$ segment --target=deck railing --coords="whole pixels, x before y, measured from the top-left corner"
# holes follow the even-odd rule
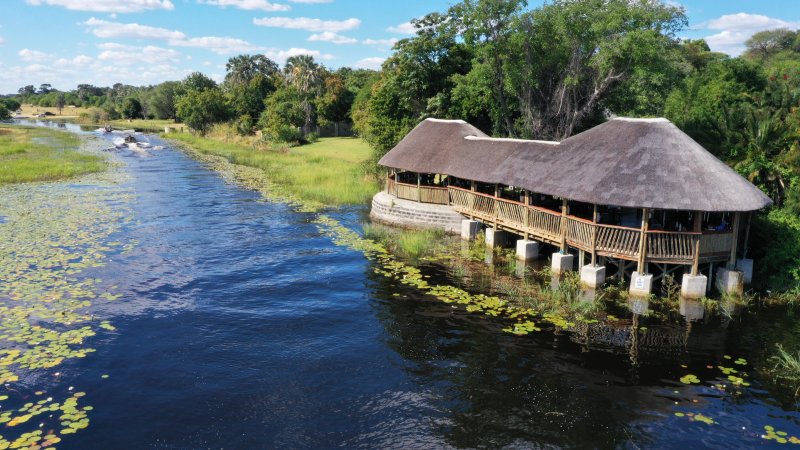
[[[555,244],[559,244],[563,240],[572,247],[606,256],[636,261],[639,257],[642,234],[642,229],[600,224],[573,216],[562,217],[562,213],[452,186],[449,190],[450,205],[459,213],[479,219],[489,224],[520,234],[529,235],[536,239]],[[698,238],[700,242],[700,260],[722,259],[729,255],[734,236],[729,232],[697,233],[685,232],[646,231],[646,260],[656,263],[692,264]]]
[[[412,184],[398,182],[391,178],[387,178],[387,192],[392,195],[400,199],[410,200],[425,203],[429,203],[446,205],[450,203],[448,190],[446,187],[424,186],[419,186]]]

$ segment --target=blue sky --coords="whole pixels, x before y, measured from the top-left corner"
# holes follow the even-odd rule
[[[311,54],[328,67],[335,68],[343,66],[375,68],[390,54],[393,41],[410,36],[409,20],[429,12],[445,10],[453,1],[441,0],[56,0],[2,0],[0,19],[0,93],[13,93],[22,85],[49,83],[60,89],[73,89],[79,82],[103,86],[119,82],[137,85],[152,84],[171,79],[179,79],[197,69],[219,80],[224,76],[224,65],[228,57],[243,53],[262,53],[281,63],[290,55]],[[684,37],[706,37],[712,49],[734,55],[741,53],[745,40],[756,31],[777,27],[800,28],[800,0],[664,0],[686,7],[691,27],[680,34]],[[531,0],[531,7],[541,4],[541,0]]]

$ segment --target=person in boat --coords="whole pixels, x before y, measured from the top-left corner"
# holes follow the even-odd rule
[[[107,133],[111,133],[113,130],[111,126],[109,125],[107,125],[104,127],[104,131]]]
[[[126,135],[125,139],[125,143],[128,144],[132,143],[136,143],[137,141],[134,136],[130,135]]]

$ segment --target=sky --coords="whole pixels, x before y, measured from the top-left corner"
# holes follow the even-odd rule
[[[282,64],[291,55],[310,54],[329,68],[354,67],[377,69],[390,54],[394,41],[414,35],[409,20],[430,12],[446,10],[455,0],[0,0],[0,93],[14,93],[23,85],[48,83],[61,90],[69,90],[81,83],[108,86],[118,82],[135,85],[155,84],[167,80],[179,80],[194,71],[200,71],[219,81],[224,77],[225,63],[229,57],[244,53],[261,53]],[[663,0],[685,7],[691,25],[679,35],[685,38],[705,38],[712,49],[736,56],[743,51],[745,41],[755,32],[778,27],[800,29],[800,0]],[[530,0],[531,8],[541,4],[543,0]]]

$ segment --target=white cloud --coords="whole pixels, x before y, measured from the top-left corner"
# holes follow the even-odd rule
[[[4,45],[5,43],[5,39],[2,37],[0,37],[0,45]]]
[[[258,52],[264,49],[242,39],[227,37],[207,36],[205,37],[186,38],[177,40],[170,40],[169,44],[174,46],[200,48],[206,49],[218,54],[223,55],[238,53]]]
[[[334,58],[334,56],[329,54],[322,54],[316,50],[311,50],[303,48],[291,48],[287,50],[270,49],[264,52],[265,56],[278,62],[283,62],[288,58],[293,56],[308,55],[318,59],[329,60]]]
[[[383,63],[386,59],[381,57],[370,57],[359,60],[356,64],[356,67],[359,68],[376,70],[380,70]]]
[[[18,52],[18,56],[24,61],[28,62],[39,61],[44,61],[48,59],[53,58],[48,54],[40,51],[24,48]]]
[[[417,30],[416,29],[413,24],[409,21],[410,22],[405,22],[400,24],[396,26],[387,27],[386,31],[394,33],[403,34],[415,34]]]
[[[379,47],[392,47],[400,40],[396,38],[390,38],[388,39],[365,39],[361,44],[374,46]]]
[[[100,61],[113,63],[116,66],[129,66],[151,64],[157,65],[160,64],[165,64],[180,58],[181,54],[175,50],[154,46],[146,46],[144,47],[129,47],[125,49],[113,50],[107,50],[100,53],[97,58]]]
[[[796,29],[800,27],[800,22],[790,22],[779,19],[757,14],[737,13],[722,16],[696,25],[692,29],[720,31],[718,33],[705,37],[705,39],[713,51],[723,52],[735,56],[741,54],[745,49],[745,42],[755,33],[769,29],[782,28]]]
[[[258,10],[274,12],[281,11],[288,11],[292,8],[289,5],[273,3],[267,0],[197,0],[200,3],[225,7],[230,6],[244,10]]]
[[[70,10],[95,12],[124,13],[138,12],[148,10],[170,10],[174,9],[174,4],[169,0],[26,0],[27,3],[33,5],[45,5],[60,6]]]
[[[337,33],[328,31],[316,34],[312,34],[308,39],[308,41],[319,41],[330,42],[336,44],[354,44],[358,42],[358,40],[353,38],[337,34]]]
[[[131,38],[165,40],[178,40],[186,38],[185,34],[179,31],[137,24],[138,23],[121,23],[92,18],[81,24],[86,26],[96,36],[102,38],[121,38],[119,37]]]
[[[362,22],[356,18],[351,18],[339,21],[333,20],[322,20],[314,18],[310,18],[300,17],[296,18],[280,17],[266,17],[260,19],[256,18],[252,19],[254,24],[267,27],[274,27],[290,29],[297,29],[315,32],[339,32],[351,30],[358,28]]]
[[[93,62],[94,58],[84,55],[79,55],[71,59],[65,58],[60,58],[53,62],[53,66],[60,67],[83,68],[87,66]]]

